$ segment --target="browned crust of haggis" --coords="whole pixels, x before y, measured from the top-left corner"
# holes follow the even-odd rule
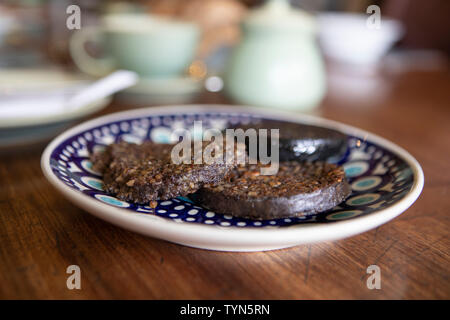
[[[172,144],[159,144],[148,141],[138,145],[122,141],[108,146],[104,152],[96,153],[92,155],[93,168],[103,174],[104,186],[106,191],[116,195],[120,200],[131,201],[141,204],[146,204],[157,199],[165,200],[180,196],[185,196],[196,191],[206,183],[212,184],[217,183],[225,178],[235,166],[235,162],[229,163],[225,161],[215,162],[211,164],[174,164],[171,158]]]
[[[218,213],[230,214],[235,216],[256,219],[268,219],[292,217],[306,215],[324,211],[332,208],[340,203],[349,196],[351,189],[347,181],[342,167],[327,163],[319,162],[295,162],[281,162],[279,171],[276,175],[266,176],[260,174],[260,165],[251,165],[235,169],[228,180],[215,185],[206,185],[196,193],[196,199],[203,206]]]

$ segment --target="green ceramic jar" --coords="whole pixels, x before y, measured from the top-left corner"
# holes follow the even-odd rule
[[[315,34],[316,25],[313,17],[302,11],[292,9],[286,0],[270,0],[262,7],[250,13],[243,23],[243,39],[233,52],[225,77],[225,90],[230,97],[238,102],[243,104],[286,109],[307,111],[312,109],[320,103],[325,91],[325,77],[322,59],[316,43]]]

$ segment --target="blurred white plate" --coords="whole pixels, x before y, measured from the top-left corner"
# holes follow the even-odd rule
[[[50,102],[55,101],[61,96],[76,89],[86,85],[92,81],[81,75],[68,73],[57,69],[8,69],[0,71],[0,107],[4,108],[0,113],[0,147],[10,147],[43,141],[53,136],[77,119],[87,116],[102,109],[111,101],[110,97],[102,98],[69,110],[63,108],[59,108],[55,105],[50,107]],[[35,106],[32,113],[28,104],[31,100]]]
[[[21,118],[18,118],[13,121],[0,119],[0,148],[19,146],[45,141],[54,136],[70,125],[73,122],[88,115],[92,114],[102,109],[111,102],[111,98],[105,98],[92,103],[88,104],[69,113],[64,113],[37,118],[33,117],[28,118],[25,116]]]
[[[53,89],[64,88],[79,84],[85,84],[92,79],[80,74],[65,72],[59,69],[49,67],[51,68],[11,68],[0,70],[0,92],[10,94],[19,91],[55,90]]]

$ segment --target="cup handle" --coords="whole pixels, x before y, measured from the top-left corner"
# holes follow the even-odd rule
[[[85,27],[77,31],[71,36],[69,43],[69,49],[71,57],[78,68],[85,73],[97,77],[105,76],[114,70],[114,62],[112,58],[108,57],[102,57],[98,58],[94,57],[87,52],[85,48],[85,45],[88,41],[99,42],[102,32],[99,27]]]

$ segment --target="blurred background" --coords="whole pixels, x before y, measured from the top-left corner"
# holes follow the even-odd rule
[[[450,52],[450,1],[378,0],[317,0],[266,0],[137,0],[133,1],[93,0],[1,0],[0,5],[0,147],[29,143],[53,136],[69,124],[93,114],[143,106],[188,103],[223,103],[251,105],[309,113],[322,114],[326,105],[349,107],[368,108],[381,104],[391,96],[398,78],[410,73],[448,73],[448,56]],[[118,70],[127,70],[133,73],[113,73]]]

